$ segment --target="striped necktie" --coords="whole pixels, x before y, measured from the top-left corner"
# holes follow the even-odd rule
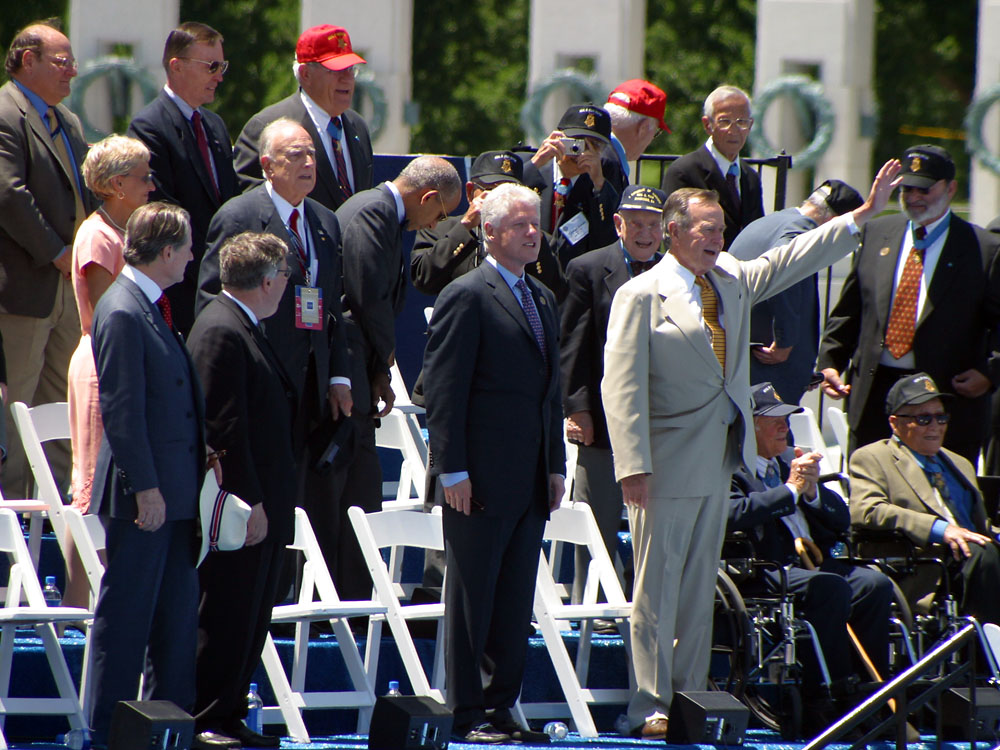
[[[726,338],[725,331],[719,322],[718,311],[718,301],[716,293],[711,283],[703,277],[699,276],[694,279],[701,290],[701,297],[703,318],[711,333],[711,345],[724,373],[726,362]]]
[[[894,358],[900,358],[911,350],[914,336],[920,289],[920,283],[923,273],[924,248],[917,247],[915,243],[906,260],[895,295],[885,337],[885,345]],[[926,229],[918,226],[914,231],[914,239],[921,244],[926,234]]]
[[[86,213],[83,205],[76,178],[78,173],[76,165],[63,137],[62,128],[55,107],[50,107],[47,111],[48,127],[54,148],[69,177],[74,197],[75,217],[74,234],[86,217]]]

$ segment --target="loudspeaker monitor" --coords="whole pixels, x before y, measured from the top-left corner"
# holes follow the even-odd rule
[[[113,711],[109,737],[109,750],[190,750],[194,732],[194,718],[171,702],[163,700],[147,701],[120,701]]]
[[[448,747],[454,719],[449,710],[431,698],[419,696],[382,696],[377,699],[372,715],[368,746],[369,750],[444,750]]]
[[[749,718],[749,709],[729,693],[718,691],[690,691],[675,694],[670,709],[666,740],[667,744],[704,744],[737,745],[742,744]]]

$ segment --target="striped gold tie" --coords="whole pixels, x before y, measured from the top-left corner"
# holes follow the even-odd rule
[[[710,282],[703,277],[699,276],[694,279],[701,290],[701,297],[703,318],[711,333],[711,340],[712,348],[724,372],[726,361],[726,342],[725,331],[720,324],[718,314],[718,301],[716,293]]]

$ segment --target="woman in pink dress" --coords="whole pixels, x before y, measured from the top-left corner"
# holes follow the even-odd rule
[[[122,253],[126,223],[136,208],[145,203],[154,187],[149,165],[150,152],[143,143],[133,138],[112,135],[95,144],[89,151],[81,170],[86,186],[103,201],[102,206],[82,223],[75,237],[72,259],[72,280],[82,328],[81,340],[70,361],[68,380],[69,416],[73,459],[71,484],[72,506],[86,513],[90,505],[91,488],[97,456],[103,434],[98,393],[98,385],[90,332],[94,306],[125,264]],[[71,551],[63,604],[67,606],[87,606],[89,590],[86,577],[75,551]],[[67,539],[68,551],[72,549],[72,539]]]

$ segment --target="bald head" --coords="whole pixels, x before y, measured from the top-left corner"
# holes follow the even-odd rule
[[[433,156],[420,156],[411,161],[393,182],[402,196],[405,208],[407,229],[414,230],[433,227],[457,208],[462,193],[463,185],[456,169],[444,158]]]

